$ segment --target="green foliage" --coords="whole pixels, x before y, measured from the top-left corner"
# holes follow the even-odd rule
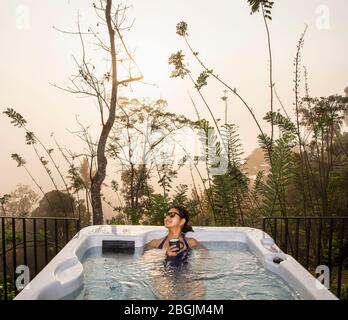
[[[248,194],[246,197],[244,205],[245,214],[245,218],[244,225],[251,226],[260,227],[263,216],[268,216],[268,214],[264,212],[263,204],[264,198],[264,192],[265,188],[264,181],[264,170],[260,170],[256,175],[255,179],[249,187]]]
[[[188,186],[185,184],[180,184],[176,187],[176,191],[173,197],[172,202],[175,205],[182,205],[188,201],[188,198],[187,194],[188,190]]]
[[[248,3],[251,8],[251,14],[253,14],[256,12],[258,12],[262,7],[264,10],[264,15],[266,19],[272,20],[271,15],[271,10],[273,7],[274,3],[273,1],[265,0],[248,0]]]
[[[337,232],[333,232],[332,238],[331,259],[331,263],[333,263],[333,265],[338,265],[340,257],[341,252],[340,251],[340,244],[341,240],[340,236]],[[329,264],[329,246],[324,243],[324,245],[322,249],[322,257],[323,263],[328,264]],[[343,248],[347,248],[348,243],[348,239],[343,239]],[[325,238],[329,239],[329,232],[327,229],[327,234],[325,234]],[[343,267],[345,267],[344,265],[343,263]]]
[[[116,159],[119,157],[121,150],[120,146],[119,145],[120,138],[116,136],[110,136],[109,139],[107,146],[107,151],[106,151],[109,158]],[[132,128],[133,126],[132,124],[128,124],[128,128]]]
[[[315,138],[320,139],[325,136],[329,133],[331,128],[339,128],[343,124],[343,120],[348,109],[348,97],[344,97],[337,95],[331,95],[333,96],[316,98],[306,97],[302,99],[301,104],[299,111],[302,117],[302,121],[301,124],[312,130]]]
[[[293,138],[296,134],[296,127],[294,123],[288,118],[282,115],[281,113],[277,112],[267,112],[265,117],[263,119],[270,123],[273,119],[273,124],[279,128],[281,132],[282,135],[293,135]]]
[[[172,187],[172,185],[173,179],[177,177],[177,170],[173,170],[173,164],[172,162],[170,163],[161,163],[158,167],[158,173],[160,177],[159,181],[158,179],[158,183],[162,188],[164,193],[164,197],[167,198],[167,196],[166,196],[170,191]]]
[[[224,148],[225,148],[229,163],[234,166],[240,167],[242,163],[241,158],[242,153],[243,155],[242,147],[237,130],[238,129],[236,125],[232,124],[226,124],[222,126],[221,133],[223,138],[223,142]]]
[[[25,159],[20,156],[19,154],[15,153],[13,154],[11,154],[11,158],[17,162],[17,167],[20,167],[26,164],[26,163]]]
[[[17,112],[12,108],[7,108],[7,110],[2,113],[6,114],[11,120],[11,124],[12,124],[16,127],[24,127],[27,122],[23,117],[22,115]]]
[[[210,126],[209,122],[205,118],[195,122],[194,126],[198,131],[198,137],[200,142],[201,142],[203,154],[205,158],[206,166],[210,168],[216,167],[220,164],[216,161],[221,154],[221,150],[220,141],[217,140],[215,129],[214,127]],[[208,175],[208,181],[210,178]]]
[[[178,23],[176,27],[176,33],[180,36],[186,36],[187,34],[187,23],[183,21],[182,21]]]
[[[13,190],[10,194],[7,202],[3,204],[3,208],[9,215],[14,216],[25,216],[30,214],[34,206],[37,202],[38,196],[29,186],[20,184],[16,186],[15,190]],[[1,203],[1,197],[0,200]]]
[[[146,222],[150,225],[163,225],[164,214],[165,214],[168,204],[167,200],[163,195],[156,193],[152,193],[150,196],[149,203],[147,207],[147,215]]]
[[[301,160],[304,164],[305,190],[303,197],[304,201],[309,202],[310,206],[312,212],[320,212],[324,215],[331,215],[333,211],[338,214],[346,215],[346,197],[345,188],[339,188],[347,183],[348,157],[348,146],[345,142],[346,137],[340,133],[348,107],[348,98],[336,95],[327,97],[313,98],[308,96],[301,100],[299,109],[300,123],[309,133],[309,139],[303,146],[303,152]]]
[[[76,207],[76,203],[75,199],[70,198],[69,195],[63,192],[55,190],[46,193],[44,197],[39,201],[39,206],[33,211],[32,215],[34,216],[69,217],[74,217],[74,210]],[[73,203],[74,209],[72,206]]]
[[[207,85],[207,80],[211,73],[212,75],[213,71],[214,70],[206,70],[202,71],[196,81],[196,82],[195,86],[197,90],[201,90],[202,87]]]
[[[279,138],[274,141],[271,155],[269,154],[270,138],[266,135],[259,135],[259,139],[260,145],[266,155],[266,158],[270,165],[270,171],[265,184],[264,193],[264,210],[267,215],[286,215],[286,199],[287,191],[294,178],[295,172],[295,162],[294,153],[292,150],[296,144],[296,129],[294,124],[288,119],[283,116],[278,112],[269,113],[263,118],[270,123],[273,120],[274,125],[279,127]]]
[[[239,225],[244,223],[244,205],[248,196],[248,185],[249,181],[246,175],[242,170],[242,165],[240,157],[242,153],[237,128],[234,124],[226,124],[221,128],[222,144],[218,142],[216,144],[216,154],[220,157],[227,157],[228,166],[226,173],[213,176],[213,183],[211,189],[213,195],[215,219],[219,225]]]
[[[144,210],[145,212],[146,205],[149,200],[149,196],[153,193],[153,189],[149,183],[149,173],[147,169],[146,165],[138,165],[137,167],[133,166],[123,171],[121,177],[123,184],[123,188],[121,189],[124,199],[126,203],[125,213],[130,220],[132,224],[138,224],[142,217]]]
[[[27,131],[26,134],[25,138],[26,140],[26,144],[31,145],[35,144],[37,143],[34,133],[32,132]]]
[[[345,216],[346,214],[346,209],[344,209],[348,207],[348,192],[347,188],[348,182],[348,165],[342,167],[338,170],[333,171],[330,176],[327,188],[328,199],[330,206],[331,210],[336,212],[336,215]]]
[[[264,171],[260,170],[257,174],[251,190],[252,194],[255,196],[257,196],[259,193],[263,185]]]
[[[126,216],[130,223],[144,223],[149,220],[148,211],[152,200],[151,196],[154,191],[150,183],[150,177],[158,176],[157,183],[162,189],[165,202],[169,203],[169,192],[171,191],[173,182],[177,175],[177,172],[184,163],[174,167],[173,156],[174,149],[170,150],[173,135],[177,130],[192,125],[192,121],[183,116],[172,113],[166,111],[167,104],[165,100],[161,99],[153,101],[146,100],[140,101],[136,99],[130,100],[124,97],[119,99],[119,103],[121,112],[116,118],[117,122],[110,140],[109,146],[108,155],[114,158],[122,168],[121,178],[122,182],[121,194],[125,202],[121,210]]]
[[[248,179],[245,174],[242,173],[240,169],[234,166],[229,166],[228,172],[222,175],[217,175],[213,177],[213,183],[212,187],[213,193],[215,215],[218,225],[243,225],[244,211],[243,204],[246,199],[248,191]]]
[[[192,220],[193,219],[198,215],[200,210],[198,206],[199,204],[197,199],[190,199],[188,194],[189,190],[187,185],[185,184],[179,184],[176,188],[173,196],[170,202],[171,204],[184,206],[188,211],[190,215],[190,219]]]
[[[7,285],[7,299],[9,300],[13,300],[15,298],[16,294],[12,285],[12,284],[8,282]],[[4,285],[1,281],[0,284],[0,300],[4,300],[5,296],[4,287]],[[2,279],[1,280],[2,282]]]
[[[85,184],[83,179],[80,174],[79,170],[78,166],[77,168],[74,164],[71,164],[68,170],[68,174],[67,176],[70,181],[70,190],[71,188],[74,192],[75,193],[85,188]]]
[[[171,72],[171,76],[170,77],[174,78],[179,77],[183,78],[191,71],[185,66],[184,61],[184,55],[183,55],[181,50],[174,54],[173,54],[170,56],[168,61],[169,65],[173,65],[175,69]]]
[[[190,219],[194,219],[199,213],[199,208],[198,210],[199,202],[195,199],[190,199],[188,195],[188,186],[183,184],[179,184],[176,188],[174,192],[173,197],[164,197],[163,195],[156,193],[152,193],[149,197],[145,210],[145,219],[143,223],[153,225],[163,225],[164,214],[166,213],[169,203],[176,205],[180,205],[186,207],[190,214]]]
[[[340,299],[342,300],[346,300],[347,302],[348,298],[348,284],[342,284],[341,289],[341,295]]]
[[[0,197],[0,204],[4,212],[4,207],[9,201],[11,197],[11,195],[9,194],[4,194],[4,195]]]

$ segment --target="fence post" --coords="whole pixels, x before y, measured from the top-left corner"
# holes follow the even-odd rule
[[[339,248],[340,253],[339,256],[339,261],[337,287],[337,295],[340,299],[341,294],[342,276],[343,258],[343,251],[344,233],[344,229],[345,221],[342,217],[341,222],[340,243]]]
[[[2,244],[3,270],[3,299],[6,300],[7,300],[8,297],[7,292],[7,272],[6,253],[6,247],[5,228],[5,219],[3,216],[1,219],[2,225],[1,229],[2,239]]]

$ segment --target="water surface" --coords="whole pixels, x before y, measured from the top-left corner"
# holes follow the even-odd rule
[[[65,298],[68,299],[99,299],[103,300],[116,299],[144,300],[151,299],[244,299],[248,300],[263,299],[278,299],[287,300],[300,299],[299,295],[286,284],[281,278],[265,269],[258,260],[249,250],[246,244],[237,242],[202,242],[207,250],[193,250],[190,255],[184,263],[176,265],[165,263],[164,250],[155,249],[144,252],[137,247],[134,254],[116,253],[102,253],[100,247],[88,250],[82,260],[84,269],[85,282],[83,287],[77,292]]]

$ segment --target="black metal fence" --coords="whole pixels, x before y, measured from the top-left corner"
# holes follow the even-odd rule
[[[0,250],[0,261],[2,262],[0,266],[0,299],[7,300],[13,298],[18,292],[16,285],[16,280],[17,276],[16,272],[17,266],[24,265],[28,267],[30,272],[30,279],[34,278],[44,267],[65,245],[80,229],[80,220],[77,218],[51,217],[20,217],[0,216],[0,231],[1,235]]]
[[[348,230],[347,226],[348,222],[348,217],[265,217],[263,220],[263,230],[271,235],[279,247],[285,252],[291,255],[308,270],[314,275],[316,267],[320,265],[326,265],[330,271],[330,290],[338,297],[342,299],[348,299]]]
[[[348,299],[348,217],[264,217],[263,222],[263,230],[271,235],[280,248],[285,252],[291,255],[308,270],[314,274],[317,266],[325,264],[330,269],[330,290],[341,299]],[[34,278],[44,267],[65,245],[80,229],[80,220],[76,218],[52,217],[20,217],[0,216],[0,231],[1,235],[0,248],[0,300],[12,299],[18,292],[16,286],[16,268],[20,265],[28,266],[30,271],[30,279]]]

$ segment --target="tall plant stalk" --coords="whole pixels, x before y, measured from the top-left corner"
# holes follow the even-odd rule
[[[11,123],[16,127],[23,128],[25,131],[27,136],[29,135],[31,139],[33,139],[39,143],[46,153],[52,162],[64,185],[70,200],[72,209],[74,214],[74,207],[72,198],[65,180],[59,168],[59,167],[52,156],[52,149],[47,149],[47,148],[37,136],[34,132],[30,131],[26,126],[27,121],[23,118],[23,116],[11,108],[7,108],[7,110],[3,112],[11,119]]]
[[[295,67],[294,94],[295,92],[295,104],[296,124],[296,128],[297,128],[296,132],[298,140],[300,155],[300,173],[302,182],[301,183],[303,202],[303,207],[304,215],[307,216],[307,200],[305,188],[305,180],[304,163],[303,152],[305,147],[303,143],[300,130],[299,109],[299,96],[300,74],[301,50],[304,44],[304,39],[308,26],[306,25],[305,29],[301,35],[297,46],[297,50],[294,63]]]
[[[15,153],[11,155],[11,158],[17,162],[17,167],[23,167],[31,179],[43,195],[43,196],[46,200],[51,210],[53,211],[53,207],[51,204],[47,195],[43,190],[43,189],[32,175],[26,166],[26,161],[20,155]]]

